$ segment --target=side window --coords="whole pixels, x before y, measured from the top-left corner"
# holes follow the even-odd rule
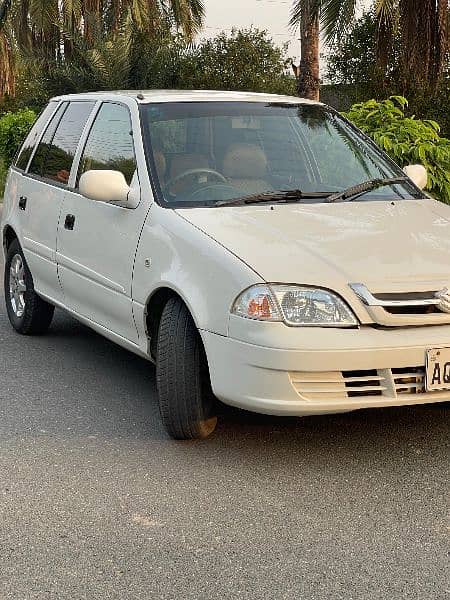
[[[123,105],[112,103],[104,103],[99,111],[89,134],[80,163],[78,178],[85,172],[92,169],[107,170],[115,170],[123,173],[129,185],[136,169],[136,163],[133,143],[131,118],[128,109]]]
[[[74,101],[69,103],[62,116],[56,126],[56,130],[52,136],[53,122],[51,122],[38,147],[30,168],[30,172],[40,175],[45,178],[67,185],[74,156],[84,127],[95,103],[91,102]]]
[[[33,156],[28,172],[37,175],[42,176],[44,162],[49,150],[56,129],[68,105],[67,101],[60,104],[58,109],[50,121]]]
[[[25,140],[21,148],[14,166],[22,170],[25,170],[27,166],[37,140],[48,121],[58,106],[58,102],[54,101],[49,103],[37,119]]]

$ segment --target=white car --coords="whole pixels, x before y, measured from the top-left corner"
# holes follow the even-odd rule
[[[41,334],[48,329],[56,305],[103,335],[135,353],[156,362],[160,412],[169,434],[178,439],[205,437],[215,429],[217,399],[247,410],[276,415],[309,415],[369,408],[449,401],[450,395],[450,208],[423,194],[427,174],[421,166],[408,167],[408,176],[358,130],[328,106],[292,97],[226,92],[151,91],[69,95],[52,99],[33,127],[10,170],[7,180],[1,226],[5,256],[5,290],[7,309],[12,326],[21,334]]]

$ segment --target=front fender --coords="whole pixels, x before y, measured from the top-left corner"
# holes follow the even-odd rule
[[[237,295],[244,289],[254,284],[263,282],[260,276],[237,257],[206,234],[184,219],[173,210],[154,205],[150,211],[143,229],[137,250],[133,276],[132,295],[134,304],[142,307],[142,314],[137,318],[145,320],[145,308],[149,299],[159,288],[166,287],[172,289],[184,300],[198,328],[227,336],[230,308]],[[141,329],[142,323],[138,323],[138,329]]]

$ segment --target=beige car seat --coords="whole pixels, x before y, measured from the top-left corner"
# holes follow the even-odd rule
[[[225,155],[223,163],[223,173],[227,178],[231,185],[241,190],[243,194],[247,195],[268,191],[273,189],[272,185],[267,181],[267,158],[263,150],[259,147],[253,144],[241,143],[237,143],[230,146]]]

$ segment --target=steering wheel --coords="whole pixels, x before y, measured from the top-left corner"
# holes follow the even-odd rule
[[[195,169],[187,170],[180,174],[172,178],[166,183],[165,188],[167,190],[170,192],[170,188],[180,181],[187,177],[200,174],[205,174],[209,176],[213,175],[217,179],[223,183],[228,183],[227,179],[220,173],[212,169],[206,168],[199,168]]]
[[[228,183],[227,184],[221,183],[214,183],[198,189],[193,192],[187,199],[189,201],[200,201],[211,200],[210,193],[214,193],[214,200],[220,201],[221,200],[227,200],[231,198],[239,196],[240,191]]]

